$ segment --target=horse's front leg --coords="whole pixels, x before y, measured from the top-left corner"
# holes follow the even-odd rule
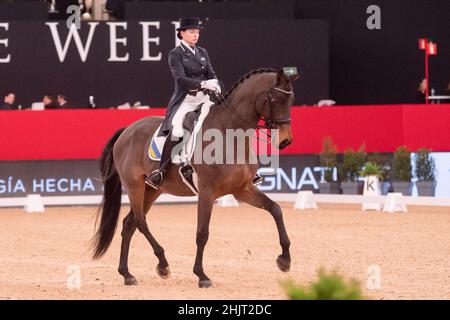
[[[283,219],[282,212],[280,206],[269,198],[263,193],[254,186],[253,184],[249,183],[244,188],[240,190],[236,193],[234,195],[238,200],[243,201],[251,205],[268,211],[273,217],[278,230],[280,243],[282,250],[282,254],[278,256],[277,261],[278,266],[281,271],[286,272],[290,270],[291,259],[289,249],[290,245],[290,241],[287,234]]]
[[[193,271],[199,278],[199,282],[198,284],[200,288],[206,288],[211,287],[212,283],[210,279],[205,275],[203,268],[203,255],[205,246],[208,240],[209,234],[209,227],[212,210],[215,199],[211,196],[200,193],[198,202],[197,229],[196,238],[197,250],[196,257],[194,266]]]

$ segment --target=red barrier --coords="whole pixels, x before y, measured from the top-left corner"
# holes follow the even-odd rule
[[[448,133],[450,125],[450,104],[443,105],[403,105],[357,106],[309,107],[294,107],[292,117],[293,143],[281,154],[313,154],[321,152],[323,137],[330,136],[341,152],[348,147],[357,148],[364,143],[368,152],[392,152],[400,145],[406,145],[413,150],[424,146],[436,151],[450,151],[450,137]],[[0,160],[78,159],[90,159],[97,158],[108,139],[116,130],[148,115],[163,115],[166,109],[134,110],[121,110],[106,109],[102,110],[60,110],[38,111],[0,111]]]
[[[0,112],[1,132],[0,137],[0,160],[29,160],[52,159],[91,159],[98,158],[104,146],[114,132],[118,129],[128,125],[137,120],[149,115],[165,115],[165,109],[136,110],[123,110],[106,109],[102,110],[59,110],[37,111],[8,111]]]
[[[293,113],[293,130],[294,140],[292,145],[283,153],[288,154],[315,154],[321,152],[323,137],[330,136],[340,152],[349,147],[356,149],[365,144],[367,152],[393,152],[399,145],[405,145],[414,151],[421,147],[427,147],[435,151],[450,151],[450,135],[448,134],[450,126],[450,103],[440,105],[388,105],[354,106],[312,107],[294,108]]]

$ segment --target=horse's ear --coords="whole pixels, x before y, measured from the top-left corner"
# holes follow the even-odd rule
[[[283,79],[286,79],[286,77],[285,77],[283,69],[282,69],[278,71],[277,76],[277,83],[281,83]]]

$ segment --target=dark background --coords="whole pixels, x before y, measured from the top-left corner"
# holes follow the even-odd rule
[[[446,89],[450,81],[450,0],[444,0],[333,0],[315,0],[313,1],[295,1],[297,19],[321,18],[330,21],[330,95],[340,104],[371,104],[408,103],[423,102],[417,100],[416,90],[424,76],[424,52],[418,49],[418,38],[428,37],[438,43],[438,56],[430,56],[430,88],[435,88],[437,94],[450,94]],[[374,3],[381,8],[381,30],[370,31],[366,27],[366,8]]]
[[[417,88],[424,75],[424,53],[418,49],[418,38],[425,37],[433,39],[438,45],[438,55],[430,57],[430,88],[434,88],[437,94],[450,94],[446,89],[450,81],[450,0],[444,0],[306,0],[295,1],[205,1],[201,3],[186,1],[126,1],[122,15],[127,19],[152,20],[168,19],[176,20],[181,16],[199,16],[210,23],[211,30],[203,33],[201,42],[211,50],[220,41],[227,52],[236,54],[233,60],[221,55],[212,57],[214,65],[221,70],[220,64],[232,66],[237,61],[245,66],[235,74],[241,74],[251,68],[246,65],[261,53],[254,49],[251,60],[239,55],[241,32],[248,32],[249,26],[245,25],[237,29],[222,29],[214,28],[214,20],[224,18],[230,21],[237,19],[253,19],[267,22],[271,20],[314,19],[326,19],[330,25],[329,92],[331,98],[336,100],[338,104],[379,104],[424,102],[417,95]],[[272,63],[270,59],[290,50],[298,50],[297,43],[292,40],[292,32],[290,25],[283,26],[275,21],[284,30],[276,35],[272,33],[264,37],[265,29],[253,30],[266,41],[266,46],[272,48],[267,56],[262,57],[267,64]],[[366,29],[367,6],[377,4],[381,9],[381,30],[370,30]],[[21,19],[25,13],[29,18],[29,13],[12,12],[12,3],[8,3],[8,10],[4,10],[6,4],[0,2],[0,20],[8,20]],[[290,42],[290,46],[278,48],[279,38],[288,38],[285,42]],[[36,11],[36,19],[43,19],[42,11]],[[301,68],[305,68],[309,61],[304,61]],[[245,40],[252,44],[253,36]],[[212,43],[204,42],[210,36]],[[296,103],[310,102],[306,99]],[[148,82],[148,78],[143,78],[142,82]],[[125,95],[122,100],[130,99]],[[5,83],[0,83],[1,89]],[[320,67],[316,72],[321,73]]]
[[[140,61],[142,54],[142,28],[138,20],[128,22],[127,31],[118,27],[118,37],[127,37],[127,48],[118,45],[118,55],[122,56],[129,52],[129,62],[107,62],[110,54],[109,35],[109,28],[104,21],[96,27],[88,57],[85,63],[82,62],[74,42],[70,46],[64,63],[60,63],[49,27],[43,22],[10,21],[9,32],[0,31],[0,38],[9,37],[9,47],[0,46],[0,57],[11,54],[11,63],[0,64],[0,88],[9,88],[17,93],[17,103],[27,107],[34,101],[40,101],[45,92],[55,93],[66,93],[73,104],[82,107],[87,106],[89,95],[95,96],[97,106],[110,107],[128,102],[132,104],[136,101],[155,107],[166,106],[173,91],[173,82],[167,62],[167,54],[175,45],[175,29],[170,20],[160,20],[160,29],[150,28],[150,37],[160,36],[160,46],[151,45],[152,56],[161,51],[162,61]],[[297,66],[302,79],[295,82],[296,104],[312,104],[323,98],[328,98],[328,22],[318,20],[271,20],[267,21],[255,20],[239,20],[233,21],[215,20],[208,23],[201,36],[200,45],[207,48],[215,71],[228,89],[239,78],[250,70],[263,67],[281,68],[287,66]],[[63,46],[69,30],[64,21],[60,21],[58,29]],[[80,32],[82,41],[86,43],[89,27],[83,22]]]
[[[437,94],[450,94],[446,90],[450,80],[450,0],[298,0],[296,1],[253,1],[193,3],[167,1],[163,2],[156,1],[125,2],[125,17],[129,19],[149,17],[154,18],[159,16],[167,18],[189,15],[198,15],[211,20],[222,17],[228,13],[227,19],[235,19],[240,15],[250,15],[255,19],[292,19],[291,12],[295,19],[327,19],[330,24],[330,96],[340,104],[379,104],[424,102],[418,96],[416,90],[424,76],[424,52],[418,49],[418,38],[427,37],[438,43],[438,55],[430,58],[430,88],[435,88]],[[366,21],[369,16],[365,11],[369,5],[378,5],[381,10],[381,30],[370,30],[366,28]],[[250,5],[254,6],[258,10],[239,10]],[[206,7],[210,9],[208,13],[204,12]],[[271,8],[276,3],[277,9]]]
[[[209,18],[214,19],[225,19],[229,20],[248,19],[295,19],[295,1],[205,1],[201,2],[195,1],[144,1],[126,1],[124,4],[124,17],[129,20],[132,19],[176,19],[182,16],[198,16],[205,20]]]

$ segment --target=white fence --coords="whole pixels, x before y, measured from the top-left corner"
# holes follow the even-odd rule
[[[385,203],[386,196],[343,195],[323,194],[314,194],[314,200],[318,203],[333,203],[356,204],[361,204],[364,202]],[[101,196],[43,196],[42,201],[44,206],[67,206],[90,205],[99,205],[101,201]],[[421,197],[413,196],[404,196],[403,201],[405,205],[434,206],[450,206],[450,198]],[[193,203],[197,202],[197,196],[187,197],[180,197],[164,194],[159,197],[156,202],[160,204],[183,203]],[[11,198],[0,198],[0,207],[22,207],[26,205],[27,201],[27,197],[13,197]],[[279,202],[289,202],[294,203],[297,197],[297,193],[266,193],[273,200]],[[129,200],[127,196],[123,194],[122,199],[122,204],[129,204]]]

